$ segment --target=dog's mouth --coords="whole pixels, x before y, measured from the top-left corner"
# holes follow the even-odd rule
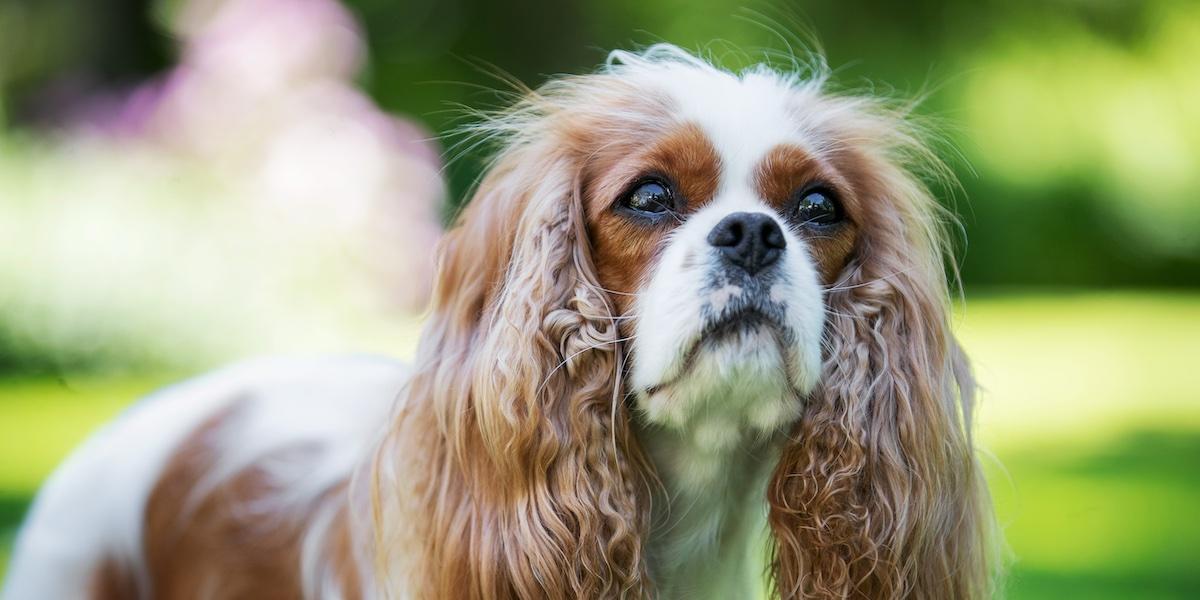
[[[711,321],[703,328],[689,348],[686,353],[692,353],[706,345],[715,345],[744,334],[763,329],[773,329],[783,331],[784,325],[777,319],[772,317],[760,310],[752,308],[736,312]]]
[[[756,307],[747,307],[734,311],[725,311],[718,317],[710,319],[686,344],[672,376],[660,383],[646,388],[645,392],[649,395],[670,386],[692,371],[700,354],[705,351],[712,350],[723,344],[741,341],[757,341],[762,339],[762,334],[766,334],[778,347],[786,353],[788,334],[789,329],[779,317]]]

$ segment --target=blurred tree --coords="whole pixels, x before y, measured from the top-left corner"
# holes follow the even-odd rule
[[[79,2],[75,0],[4,0],[0,5],[0,105],[12,121],[50,125],[72,98],[87,93],[130,86],[161,70],[171,63],[174,49],[169,39],[152,19],[153,0],[108,0],[93,2]]]

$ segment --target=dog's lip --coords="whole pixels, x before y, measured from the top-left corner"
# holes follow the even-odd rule
[[[750,307],[723,316],[717,319],[712,319],[689,344],[688,352],[692,352],[696,346],[708,343],[713,343],[743,330],[763,326],[779,329],[783,328],[782,323],[765,312],[756,308]]]
[[[705,346],[719,341],[741,331],[764,326],[782,332],[786,327],[779,319],[756,307],[751,306],[724,314],[720,318],[712,319],[687,342],[681,358],[676,364],[672,374],[663,381],[645,388],[646,395],[651,395],[664,388],[673,384],[690,371],[700,350]]]

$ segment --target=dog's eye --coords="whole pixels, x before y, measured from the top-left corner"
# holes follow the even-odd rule
[[[633,187],[621,200],[621,206],[636,212],[657,215],[670,210],[673,203],[673,195],[669,187],[660,180],[646,180]]]
[[[812,225],[830,225],[842,221],[844,217],[841,205],[831,191],[823,188],[807,189],[800,193],[794,209],[793,220],[801,226]]]

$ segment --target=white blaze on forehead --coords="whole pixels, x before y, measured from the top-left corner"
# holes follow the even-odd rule
[[[800,96],[809,92],[808,88],[774,73],[761,71],[734,74],[716,69],[705,63],[667,62],[649,64],[631,74],[639,84],[662,90],[673,100],[678,109],[676,116],[679,120],[697,124],[709,138],[721,159],[722,173],[719,192],[739,192],[753,187],[753,178],[759,164],[774,147],[784,144],[809,148],[796,115],[788,106]]]
[[[697,72],[698,77],[682,77],[677,80],[668,79],[669,92],[679,103],[684,118],[697,124],[710,138],[721,159],[724,177],[721,182],[721,192],[731,192],[744,186],[753,186],[753,177],[758,165],[771,149],[781,144],[798,142],[799,133],[789,124],[793,121],[786,108],[787,94],[776,79],[763,75],[750,75],[740,79],[728,74],[719,77]]]

